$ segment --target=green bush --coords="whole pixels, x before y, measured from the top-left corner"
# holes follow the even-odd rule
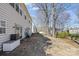
[[[69,32],[58,32],[57,34],[57,38],[64,38],[68,36],[69,34]]]
[[[69,35],[72,39],[74,39],[72,38],[79,39],[79,34],[69,34]]]
[[[58,32],[56,35],[57,38],[66,38],[68,36],[72,38],[70,39],[76,38],[74,39],[79,39],[79,34],[71,34],[67,31],[63,31],[65,32]]]

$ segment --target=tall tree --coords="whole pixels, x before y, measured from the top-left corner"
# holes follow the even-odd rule
[[[60,13],[63,12],[67,7],[65,7],[65,4],[62,3],[60,4],[60,3],[37,3],[37,4],[33,4],[36,7],[40,8],[38,9],[38,14],[40,19],[42,17],[42,20],[44,20],[45,24],[47,25],[48,28],[48,32],[50,32],[49,24],[50,22],[49,22],[50,16],[52,16],[52,21],[53,21],[53,24],[52,25],[53,25],[52,31],[53,30],[53,36],[55,36],[56,35],[56,22]],[[41,13],[39,14],[39,13]],[[69,5],[68,5],[69,6]],[[40,15],[41,14],[41,15]]]
[[[57,31],[55,30],[57,30],[56,27],[56,22],[60,14],[61,13],[65,11],[66,9],[70,7],[70,4],[58,3],[59,4],[53,3],[52,5],[53,11],[53,15],[52,13],[53,17],[53,36],[57,37],[56,36]],[[66,18],[67,17],[63,18],[66,19]],[[59,21],[61,21],[60,19]]]
[[[64,26],[68,23],[67,22],[70,18],[70,14],[66,11],[65,11],[61,13],[60,14],[58,17],[58,18],[56,22],[56,26],[59,26],[59,30],[60,28],[62,32],[64,30]]]

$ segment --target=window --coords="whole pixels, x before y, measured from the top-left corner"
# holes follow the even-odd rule
[[[29,22],[30,24],[30,19]]]
[[[16,6],[16,11],[19,12],[19,7],[17,3]]]
[[[18,36],[18,38],[22,38],[22,27],[18,24],[16,24],[15,31]]]
[[[26,21],[26,17],[25,15],[25,19]]]
[[[5,33],[5,28],[0,28],[0,34],[1,34]]]
[[[1,26],[5,27],[5,21],[1,21]]]
[[[14,9],[14,3],[10,3],[10,4]]]
[[[5,32],[6,30],[5,25],[5,21],[2,21],[1,19],[0,24],[0,34],[6,33]]]
[[[20,14],[22,17],[22,10],[20,8]]]

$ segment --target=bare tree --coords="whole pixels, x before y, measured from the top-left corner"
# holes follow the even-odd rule
[[[33,4],[34,6],[39,8],[37,12],[38,12],[38,15],[37,13],[38,19],[39,17],[42,22],[40,23],[44,23],[44,26],[45,24],[48,28],[49,26],[49,20],[51,13],[51,8],[50,10],[51,6],[52,5],[45,3],[41,4],[43,3],[39,3],[37,4]],[[48,30],[49,30],[49,28],[47,29]],[[46,29],[45,29],[45,30],[46,30]]]
[[[62,32],[64,30],[64,26],[65,26],[70,17],[70,14],[67,12],[65,11],[61,13],[58,17],[57,22],[56,20],[57,27],[59,24],[59,30],[60,28]]]
[[[36,17],[32,16],[32,23],[34,27],[34,29],[36,33],[38,32],[37,29],[37,23],[34,21],[36,21]]]
[[[58,3],[59,4],[55,3],[49,3],[51,4],[47,3],[36,3],[38,4],[34,4],[34,6],[39,8],[38,11],[38,15],[40,13],[42,15],[39,15],[39,18],[43,17],[42,20],[44,20],[44,21],[48,28],[48,32],[50,32],[49,24],[50,22],[49,23],[50,16],[52,16],[53,24],[52,23],[53,27],[52,29],[53,31],[53,36],[57,35],[56,34],[56,20],[57,20],[60,13],[64,11],[67,7],[65,7],[65,4],[61,3],[62,4]]]
[[[79,7],[78,7],[75,12],[76,15],[78,19],[79,19]],[[77,22],[75,23],[79,23],[79,20],[77,20],[76,18]]]
[[[61,12],[63,12],[67,9],[66,8],[70,7],[70,4],[66,4],[62,3],[60,4],[61,3],[56,4],[54,2],[52,6],[53,10],[53,21],[54,19],[53,24],[53,36],[56,37],[57,30],[56,32],[57,29],[56,28],[56,22]],[[64,19],[68,18],[64,16],[66,18],[62,18]],[[59,21],[61,21],[60,19]]]

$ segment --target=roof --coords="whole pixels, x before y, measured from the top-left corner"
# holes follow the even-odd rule
[[[25,4],[24,3],[20,3],[20,5],[23,10],[23,12],[27,15],[25,16],[29,16],[29,17],[32,22],[32,19],[29,13]]]

